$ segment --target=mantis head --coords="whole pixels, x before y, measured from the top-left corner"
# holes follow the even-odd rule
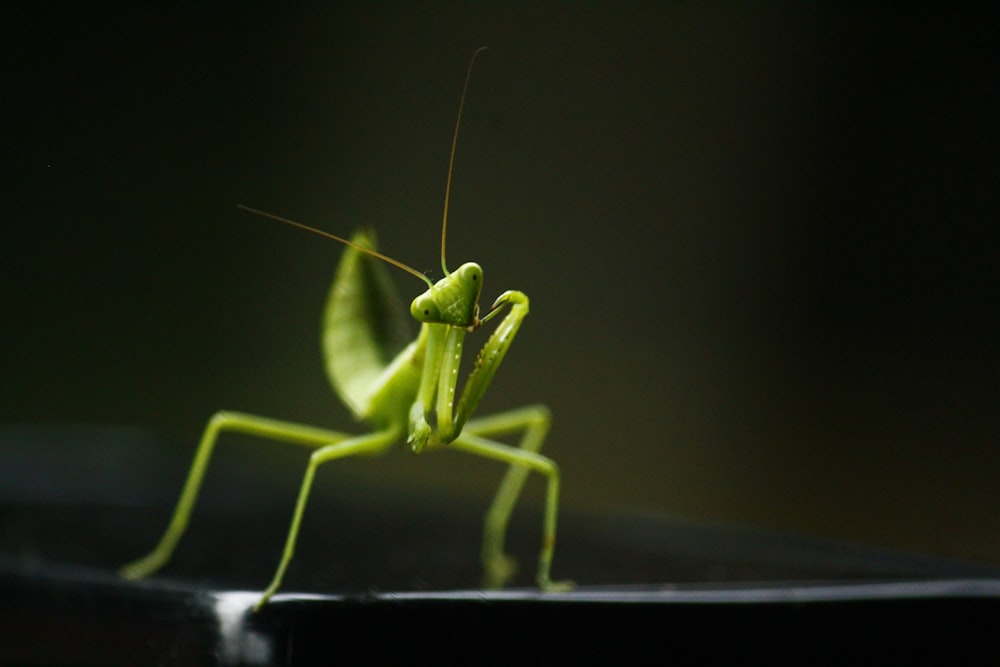
[[[433,323],[450,325],[473,331],[480,325],[479,314],[479,299],[482,288],[483,270],[477,263],[469,262],[462,265],[455,271],[448,274],[412,301],[410,311],[412,316],[421,323]]]

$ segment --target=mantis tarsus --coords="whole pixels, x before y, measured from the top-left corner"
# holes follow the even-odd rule
[[[471,418],[529,310],[529,298],[519,290],[502,292],[482,319],[478,303],[484,275],[480,265],[468,262],[449,273],[445,259],[448,205],[459,126],[473,64],[482,47],[473,54],[465,80],[450,154],[441,235],[441,258],[444,277],[435,283],[417,271],[376,251],[373,237],[362,230],[347,239],[241,205],[242,209],[282,221],[346,244],[326,305],[322,342],[327,373],[336,392],[356,417],[369,423],[374,430],[359,436],[247,414],[224,411],[214,414],[205,429],[174,513],[158,545],[147,555],[120,568],[121,575],[133,580],[150,575],[167,563],[186,528],[217,438],[222,432],[233,432],[313,448],[301,486],[280,563],[272,580],[254,608],[259,610],[279,588],[291,558],[317,466],[336,459],[383,451],[404,438],[415,453],[447,447],[510,465],[485,518],[482,552],[485,588],[500,588],[514,575],[514,562],[503,552],[507,524],[529,471],[535,471],[548,478],[542,540],[536,579],[543,591],[571,588],[571,582],[553,582],[549,576],[555,543],[560,473],[553,460],[538,453],[551,423],[549,411],[539,404],[484,417]],[[410,313],[421,325],[417,339],[407,344],[394,341],[392,322],[400,320],[395,293],[383,262],[391,263],[423,279],[429,288],[411,302]],[[464,337],[509,308],[481,349],[460,394],[456,393]],[[521,433],[518,447],[494,441],[493,437]]]

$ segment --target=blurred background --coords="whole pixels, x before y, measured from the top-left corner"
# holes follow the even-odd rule
[[[449,262],[480,261],[486,272],[484,302],[513,287],[531,295],[532,311],[479,413],[541,401],[556,417],[545,451],[562,466],[564,504],[581,511],[624,507],[698,521],[729,523],[1000,563],[1000,432],[997,185],[1000,172],[1000,80],[996,66],[997,16],[909,7],[908,12],[835,4],[437,3],[256,7],[231,2],[199,9],[23,3],[5,11],[3,28],[3,192],[0,225],[0,424],[105,424],[154,432],[192,452],[208,416],[222,407],[342,429],[356,428],[327,385],[318,348],[320,314],[340,248],[330,242],[237,210],[241,202],[346,235],[361,224],[377,228],[383,252],[438,277],[439,229],[450,143],[465,70],[474,48],[488,45],[472,76],[458,149],[450,211]],[[378,460],[346,461],[320,474],[322,484],[362,483],[390,496],[403,491],[486,503],[502,471],[455,454],[419,458],[402,448]],[[251,444],[219,449],[266,466],[305,460],[296,448]],[[421,283],[398,271],[398,283],[407,300],[422,290]],[[543,486],[536,480],[527,491],[537,503]]]

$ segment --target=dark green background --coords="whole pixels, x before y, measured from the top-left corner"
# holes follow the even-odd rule
[[[663,5],[548,3],[365,4],[323,9],[233,3],[198,9],[27,4],[6,9],[3,24],[3,176],[0,236],[0,423],[109,423],[154,431],[192,449],[208,415],[225,407],[346,429],[350,418],[329,390],[319,362],[318,319],[339,248],[321,239],[235,210],[240,202],[346,234],[362,223],[377,227],[384,252],[437,276],[440,214],[451,134],[468,57],[486,44],[470,85],[453,186],[449,258],[480,261],[486,272],[485,301],[509,287],[528,292],[534,309],[482,409],[545,401],[556,415],[546,451],[563,466],[565,504],[579,508],[627,506],[700,520],[731,522],[1000,562],[1000,433],[997,186],[1000,167],[1000,79],[994,66],[999,23],[990,15],[860,9],[835,3]],[[321,484],[355,481],[485,503],[500,473],[491,465],[448,454],[415,460],[403,449],[381,460],[345,462],[321,474]],[[267,465],[303,452],[247,443],[242,451]],[[418,281],[398,273],[407,297],[422,289]]]

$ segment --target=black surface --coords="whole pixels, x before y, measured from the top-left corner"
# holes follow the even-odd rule
[[[575,578],[581,586],[567,594],[542,594],[529,587],[488,593],[476,590],[479,507],[409,502],[391,504],[356,489],[315,510],[334,531],[307,526],[283,590],[258,614],[248,611],[272,573],[288,518],[286,507],[262,492],[253,509],[207,497],[174,559],[159,575],[136,585],[118,578],[113,568],[149,548],[162,529],[177,488],[169,488],[190,454],[124,431],[6,429],[0,436],[0,481],[3,530],[0,555],[0,663],[39,665],[289,665],[391,660],[434,664],[700,663],[758,658],[774,662],[905,662],[930,658],[951,663],[993,664],[1000,656],[993,632],[1000,614],[1000,577],[994,567],[618,512],[597,516],[568,513],[562,518],[556,574]],[[511,547],[524,564],[532,562],[536,525],[527,522],[510,536]]]

